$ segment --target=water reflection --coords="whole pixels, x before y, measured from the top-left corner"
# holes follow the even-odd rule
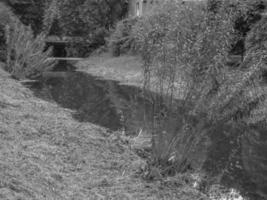
[[[83,122],[89,122],[115,130],[124,128],[128,134],[135,134],[140,128],[145,129],[150,129],[147,126],[152,119],[152,106],[149,102],[144,100],[141,90],[133,86],[120,85],[118,82],[110,80],[102,80],[83,72],[74,72],[58,71],[44,73],[41,82],[32,86],[33,90],[38,97],[48,100],[56,102],[63,107],[73,109],[73,117],[77,120]],[[267,182],[265,182],[267,176],[266,165],[267,167],[266,141],[266,132],[262,131],[260,136],[249,134],[247,140],[241,137],[239,141],[235,139],[245,134],[241,131],[230,126],[224,125],[221,127],[214,127],[209,130],[212,143],[209,149],[208,158],[204,165],[205,170],[215,176],[219,174],[224,170],[222,180],[227,186],[237,188],[245,194],[252,196],[251,200],[265,200],[261,197],[266,195]],[[177,131],[181,125],[181,121],[178,115],[164,124],[164,128],[169,133],[177,134]],[[258,137],[265,135],[265,138]],[[236,152],[232,152],[236,149]]]
[[[32,87],[32,88],[37,96],[43,98],[53,100],[63,107],[73,109],[74,111],[73,118],[82,122],[89,122],[103,126],[113,130],[117,130],[125,126],[128,131],[134,131],[133,128],[137,127],[141,128],[143,126],[144,116],[144,109],[143,107],[144,103],[141,97],[142,94],[140,89],[130,86],[120,85],[115,81],[110,80],[108,81],[99,79],[83,72],[48,72],[43,75],[43,79],[39,86]],[[135,110],[137,112],[131,112],[131,110]]]

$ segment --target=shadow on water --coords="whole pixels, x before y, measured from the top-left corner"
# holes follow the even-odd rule
[[[124,128],[128,134],[134,134],[138,133],[139,129],[150,129],[146,126],[151,120],[152,106],[149,102],[144,100],[141,89],[137,88],[133,86],[121,85],[117,82],[112,80],[103,80],[83,72],[71,71],[60,71],[65,69],[60,66],[53,72],[44,73],[41,81],[29,87],[34,91],[35,95],[45,100],[54,101],[63,107],[68,108],[73,110],[73,118],[81,122],[90,122],[114,130],[118,130]],[[242,131],[223,125],[223,127],[215,127],[210,130],[210,136],[211,144],[208,154],[208,158],[204,165],[205,170],[215,175],[221,174],[222,170],[225,170],[222,180],[227,186],[237,188],[252,197],[251,200],[264,200],[259,196],[266,195],[267,183],[262,180],[267,180],[267,169],[263,167],[267,165],[266,142],[258,138],[259,136],[253,134],[249,135],[250,139],[233,140],[232,136],[243,135]],[[167,132],[169,132],[177,134],[177,128],[181,126],[179,117],[172,119],[171,123],[166,123]],[[233,149],[237,149],[237,152],[232,152]],[[261,135],[264,135],[264,130]]]
[[[130,132],[134,132],[134,127],[143,127],[144,115],[144,110],[141,90],[132,86],[121,85],[117,82],[112,80],[102,80],[83,72],[69,72],[60,71],[56,72],[48,72],[43,75],[42,81],[31,87],[36,96],[47,100],[54,101],[63,107],[71,109],[74,111],[73,118],[81,122],[90,122],[114,130],[125,128]],[[135,110],[135,112],[131,112],[131,110]]]

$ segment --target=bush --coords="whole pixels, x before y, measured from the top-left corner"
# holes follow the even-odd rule
[[[28,78],[33,79],[39,77],[43,71],[47,70],[53,67],[55,61],[49,61],[48,58],[52,53],[52,49],[48,49],[47,51],[44,51],[46,45],[45,42],[45,35],[41,34],[34,37],[33,33],[30,27],[25,26],[15,19],[7,26],[6,30],[7,58],[7,63],[6,70],[13,75],[16,79],[23,79]]]
[[[247,36],[247,34],[251,29],[254,25],[256,23],[261,19],[261,13],[265,11],[266,6],[266,2],[265,2],[261,0],[243,0],[245,1],[237,0],[224,1],[214,0],[208,0],[207,6],[209,12],[214,12],[216,13],[218,9],[222,6],[226,7],[227,9],[231,8],[234,12],[234,19],[233,17],[234,24],[234,28],[236,31],[236,39],[232,45],[231,53],[233,54],[237,54],[242,55],[245,53],[245,40]],[[224,2],[224,4],[221,3]]]
[[[134,41],[134,37],[132,33],[132,28],[137,21],[137,18],[127,18],[117,23],[116,29],[115,30],[111,35],[108,42],[109,44],[109,48],[113,55],[115,56],[119,56],[120,54],[124,54],[129,52],[133,52],[135,47]]]
[[[36,0],[13,1],[8,0],[9,1],[6,1],[8,5],[12,10],[13,12],[19,19],[24,25],[31,26],[32,29],[35,35],[36,35],[42,31],[43,23],[43,17],[46,7],[46,3],[50,1]]]
[[[234,23],[235,15],[231,7],[227,7],[227,1],[223,1],[217,12],[213,13],[207,12],[206,5],[199,3],[183,3],[169,0],[164,3],[152,14],[138,21],[134,28],[135,38],[140,53],[143,59],[144,79],[144,87],[150,96],[154,109],[152,126],[153,140],[154,163],[165,168],[177,171],[184,171],[194,166],[200,168],[205,160],[205,155],[209,142],[209,135],[211,128],[222,127],[226,124],[231,124],[235,127],[243,127],[252,122],[250,118],[256,106],[262,107],[266,94],[260,83],[259,74],[260,69],[264,67],[263,58],[267,51],[248,51],[245,56],[240,68],[233,69],[226,65],[228,55],[235,37]],[[255,121],[266,119],[266,111],[260,114],[263,118]],[[160,96],[151,95],[150,90],[156,91]],[[170,124],[178,123],[175,129],[170,129]]]
[[[0,3],[0,17],[1,15],[0,22],[0,62],[5,62],[6,58],[6,46],[5,29],[5,25],[9,23],[11,15],[12,17],[13,15],[9,8],[4,3]]]
[[[88,57],[92,51],[92,47],[91,49],[90,44],[84,43],[72,43],[66,46],[67,57]]]
[[[260,50],[258,49],[265,50],[267,49],[267,27],[266,23],[267,21],[267,17],[263,17],[260,21],[250,28],[253,29],[248,33],[248,37],[246,39],[245,44],[246,50],[250,51],[251,49]]]
[[[0,24],[0,62],[5,62],[6,56],[6,44],[5,40],[6,42],[5,35],[5,29],[4,25]]]

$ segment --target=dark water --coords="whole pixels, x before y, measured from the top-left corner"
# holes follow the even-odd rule
[[[107,80],[103,80],[83,72],[69,71],[59,71],[45,73],[41,81],[31,86],[36,96],[50,101],[54,101],[63,107],[68,108],[73,110],[73,118],[82,122],[90,122],[114,130],[125,129],[127,134],[131,135],[136,134],[141,129],[150,129],[147,126],[152,119],[151,114],[153,109],[149,102],[144,99],[142,90],[133,86],[121,85],[117,81]],[[215,176],[219,174],[223,174],[222,181],[225,185],[239,189],[243,194],[251,197],[251,200],[264,200],[267,196],[267,139],[266,137],[267,133],[263,131],[255,130],[255,134],[250,134],[246,135],[242,131],[234,129],[231,127],[223,126],[225,127],[215,127],[209,131],[211,143],[208,154],[208,158],[204,165],[205,170]],[[169,132],[174,132],[180,126],[178,117],[165,125]],[[238,149],[234,152],[233,153],[233,149]]]
[[[144,103],[141,90],[135,87],[117,84],[118,82],[111,80],[102,80],[83,72],[70,72],[59,71],[55,72],[48,72],[44,74],[41,82],[37,83],[31,87],[36,96],[50,101],[54,101],[63,107],[72,109],[74,111],[73,118],[81,122],[89,122],[114,130],[125,128],[128,133],[131,133],[136,131],[144,126],[145,115],[144,110]]]

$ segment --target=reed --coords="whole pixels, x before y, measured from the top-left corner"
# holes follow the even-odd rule
[[[19,20],[13,19],[11,23],[6,26],[6,44],[7,48],[6,69],[14,78],[19,79],[34,79],[39,77],[43,71],[49,70],[54,66],[55,62],[48,59],[52,52],[52,48],[46,49],[46,45],[45,41],[46,37],[45,34],[40,34],[35,37],[31,28],[22,24]]]

